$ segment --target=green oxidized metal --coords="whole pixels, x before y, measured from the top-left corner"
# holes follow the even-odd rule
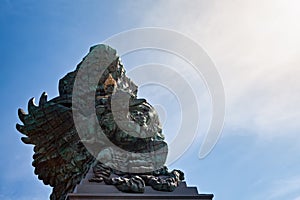
[[[59,96],[48,101],[46,93],[41,95],[38,105],[34,105],[34,99],[30,99],[28,103],[28,114],[19,108],[18,113],[23,125],[17,124],[16,129],[26,136],[21,139],[25,144],[34,144],[34,160],[32,164],[35,168],[35,173],[45,184],[54,187],[50,199],[54,200],[64,200],[67,194],[73,191],[75,187],[84,177],[92,166],[95,176],[89,181],[98,182],[103,181],[107,184],[114,185],[121,191],[143,193],[145,185],[150,185],[154,190],[173,191],[184,178],[183,173],[179,170],[168,171],[164,164],[168,153],[158,116],[154,108],[144,99],[137,99],[137,87],[125,74],[125,70],[118,57],[107,67],[103,71],[101,78],[96,85],[83,86],[79,88],[84,97],[94,90],[93,97],[98,124],[84,123],[86,127],[83,128],[85,136],[79,138],[78,131],[75,127],[72,112],[79,112],[86,106],[85,98],[77,99],[82,106],[74,108],[72,104],[73,87],[78,71],[84,62],[94,62],[89,55],[97,51],[116,54],[114,49],[102,44],[91,48],[89,54],[80,62],[75,70],[69,73],[59,81]],[[123,151],[117,151],[110,145],[103,141],[108,140]],[[88,120],[87,116],[83,113],[81,121]],[[88,82],[89,77],[80,77],[84,81]],[[96,126],[100,126],[101,134],[98,130]],[[138,173],[142,169],[145,173]]]

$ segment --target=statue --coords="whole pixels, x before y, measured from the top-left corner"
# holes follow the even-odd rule
[[[23,125],[17,124],[16,129],[26,136],[21,138],[24,143],[34,145],[33,165],[35,169],[35,173],[44,184],[52,186],[53,189],[50,200],[64,200],[67,194],[73,191],[75,187],[85,176],[91,167],[95,176],[88,181],[95,182],[104,182],[109,185],[113,185],[123,192],[143,193],[146,184],[159,191],[173,191],[184,178],[184,174],[179,170],[168,171],[165,163],[168,151],[162,130],[158,115],[153,107],[144,99],[137,98],[137,87],[125,74],[125,70],[115,50],[108,46],[101,44],[91,48],[89,54],[79,63],[74,71],[69,73],[59,81],[59,96],[47,101],[47,93],[42,93],[38,105],[34,105],[34,98],[30,99],[28,103],[28,115],[21,108],[17,112]],[[91,102],[96,115],[96,121],[90,120],[93,113],[85,112],[85,108],[91,104],[87,102]],[[84,85],[90,81],[92,75],[97,73],[101,75],[96,84]],[[89,73],[80,75],[81,71],[86,69]],[[101,71],[93,71],[92,65],[98,66],[94,69]],[[85,83],[77,85],[78,81]]]

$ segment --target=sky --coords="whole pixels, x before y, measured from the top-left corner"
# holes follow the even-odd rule
[[[91,47],[118,33],[136,28],[151,27],[158,27],[175,31],[187,36],[200,45],[213,61],[222,79],[226,100],[226,113],[222,134],[212,151],[204,159],[199,159],[199,151],[211,117],[211,100],[204,81],[189,70],[188,65],[177,57],[166,53],[143,50],[121,57],[129,76],[136,74],[135,67],[148,63],[159,63],[174,67],[191,86],[198,102],[199,121],[195,120],[192,114],[190,121],[191,125],[197,124],[197,137],[190,138],[192,142],[189,148],[183,152],[180,158],[169,165],[169,169],[178,168],[185,172],[187,184],[191,186],[197,186],[199,193],[213,193],[215,200],[243,199],[248,200],[256,199],[272,200],[287,199],[300,200],[300,161],[298,157],[300,150],[300,137],[298,132],[300,128],[300,78],[299,58],[300,46],[300,3],[295,0],[227,0],[219,1],[211,0],[185,1],[181,0],[147,1],[110,1],[82,0],[70,1],[4,0],[0,5],[0,55],[1,61],[0,74],[1,114],[0,119],[2,136],[0,142],[1,151],[0,180],[0,198],[6,200],[48,199],[51,188],[43,185],[34,174],[32,164],[33,147],[20,142],[21,134],[15,130],[15,124],[19,122],[17,115],[17,108],[27,109],[27,101],[32,97],[38,98],[46,90],[50,99],[58,95],[58,80],[74,69]],[[182,112],[192,112],[193,106],[183,111],[177,94],[162,85],[148,84],[140,87],[139,95],[157,107],[163,124],[167,142],[172,143],[180,126]],[[177,82],[168,76],[169,83]]]

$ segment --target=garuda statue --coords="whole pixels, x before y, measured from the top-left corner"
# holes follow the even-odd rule
[[[90,48],[90,52],[82,60],[74,71],[69,73],[59,81],[59,96],[48,101],[46,93],[41,95],[38,105],[34,105],[34,98],[29,100],[27,115],[21,108],[17,112],[23,125],[17,124],[16,129],[26,136],[21,138],[24,143],[34,145],[33,165],[35,169],[35,173],[44,184],[52,186],[53,190],[50,199],[55,200],[64,200],[67,194],[73,191],[75,187],[85,176],[89,170],[93,169],[94,177],[89,181],[98,182],[104,182],[111,185],[115,185],[120,191],[142,193],[146,185],[152,186],[153,189],[172,192],[184,178],[184,174],[179,170],[168,171],[165,163],[168,151],[158,116],[154,108],[144,99],[137,98],[137,86],[125,75],[125,71],[115,50],[106,45],[100,44]]]

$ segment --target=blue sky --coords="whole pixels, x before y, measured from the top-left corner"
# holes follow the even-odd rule
[[[0,20],[1,30],[0,34],[1,76],[1,121],[2,137],[0,141],[1,152],[0,179],[0,198],[5,200],[14,199],[47,199],[51,188],[42,184],[33,173],[32,160],[32,146],[24,145],[20,140],[21,135],[15,130],[15,125],[18,121],[17,112],[18,107],[26,109],[28,100],[32,97],[38,98],[45,90],[51,98],[57,96],[58,80],[68,72],[73,70],[87,52],[90,46],[98,43],[119,32],[134,28],[149,27],[161,27],[181,32],[201,44],[215,63],[224,83],[226,98],[226,118],[221,138],[211,153],[203,159],[197,158],[210,115],[210,102],[202,80],[192,81],[199,93],[199,109],[201,113],[197,138],[183,156],[168,167],[183,169],[188,185],[197,186],[200,193],[214,193],[216,200],[243,199],[249,200],[266,199],[274,200],[285,199],[300,200],[300,161],[298,157],[300,151],[299,138],[300,123],[299,66],[300,26],[298,22],[300,5],[296,0],[270,0],[236,1],[232,0],[216,1],[137,1],[92,1],[78,0],[73,2],[24,0],[16,1],[5,0],[0,4]],[[139,95],[148,99],[152,104],[160,104],[165,109],[165,132],[168,141],[171,141],[180,117],[177,111],[179,107],[171,92],[150,85],[142,88]],[[129,71],[139,64],[153,61],[175,65],[186,66],[170,56],[146,51],[123,57],[125,68]],[[167,102],[168,98],[175,104]]]

